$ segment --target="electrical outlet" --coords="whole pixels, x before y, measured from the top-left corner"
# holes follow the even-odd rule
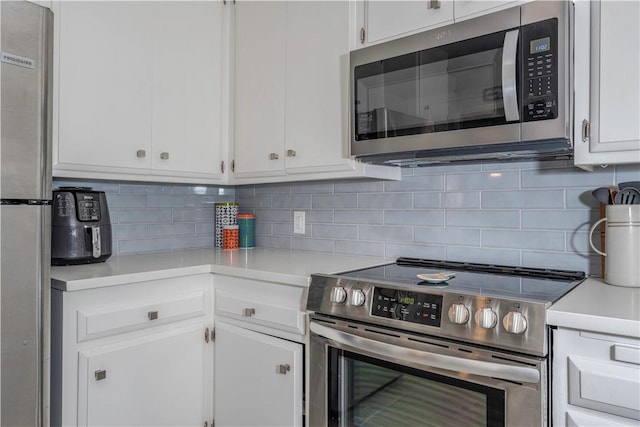
[[[294,234],[305,234],[305,212],[303,211],[294,211],[294,231],[293,229]]]

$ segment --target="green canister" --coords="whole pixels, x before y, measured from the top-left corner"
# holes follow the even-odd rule
[[[253,248],[255,245],[255,214],[237,214],[237,223],[239,227],[239,248]]]

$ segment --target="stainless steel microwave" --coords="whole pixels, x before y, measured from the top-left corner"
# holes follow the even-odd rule
[[[458,23],[353,51],[350,56],[350,112],[351,154],[363,162],[412,166],[471,159],[517,159],[537,157],[568,158],[572,156],[572,34],[573,6],[571,1],[549,1],[539,0]]]

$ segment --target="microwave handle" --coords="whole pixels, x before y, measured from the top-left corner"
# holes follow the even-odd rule
[[[517,53],[519,30],[513,30],[506,33],[503,47],[502,70],[502,86],[503,100],[506,122],[520,121],[518,103],[516,67],[517,59]]]
[[[411,349],[355,335],[312,322],[309,327],[310,331],[342,345],[358,348],[369,352],[388,356],[400,361],[413,364],[427,368],[436,368],[459,372],[464,372],[486,377],[493,377],[517,382],[540,383],[540,372],[534,368],[514,366],[451,356]]]

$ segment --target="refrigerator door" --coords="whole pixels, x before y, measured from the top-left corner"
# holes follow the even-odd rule
[[[0,426],[29,426],[48,425],[50,330],[50,222],[51,206],[0,205],[0,352],[1,383]]]
[[[51,71],[53,14],[50,10],[26,1],[0,1],[0,49],[1,53],[0,86],[1,117],[0,130],[1,135],[0,158],[0,199],[47,200],[51,199],[51,99],[52,75]]]

